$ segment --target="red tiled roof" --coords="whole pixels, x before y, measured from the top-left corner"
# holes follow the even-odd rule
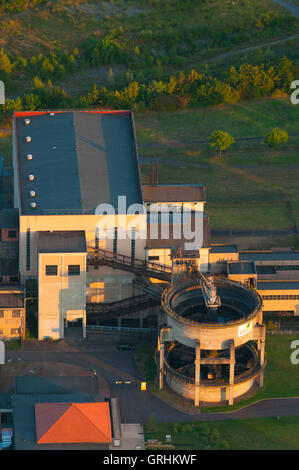
[[[111,426],[109,406],[107,402],[98,402],[94,403],[35,403],[36,437],[38,444],[63,443],[107,443],[112,441]]]

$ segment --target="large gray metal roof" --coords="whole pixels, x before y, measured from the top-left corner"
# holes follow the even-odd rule
[[[95,208],[102,203],[109,203],[116,207],[118,195],[123,195],[127,196],[127,206],[134,203],[142,203],[142,194],[135,143],[135,135],[132,114],[128,112],[106,112],[67,111],[51,113],[15,113],[21,208],[21,214],[32,214],[63,213],[68,210],[72,213],[94,213]],[[36,191],[36,197],[30,197],[30,191]],[[26,154],[32,154],[32,159],[27,161]],[[29,181],[28,175],[34,175],[34,181]],[[32,137],[30,142],[26,142],[26,136]],[[31,207],[31,202],[36,202],[36,208]],[[30,124],[26,125],[25,118],[30,119]]]

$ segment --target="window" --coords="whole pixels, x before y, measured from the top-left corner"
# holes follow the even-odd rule
[[[3,334],[3,329],[0,329],[0,334]]]
[[[8,238],[16,238],[17,236],[17,231],[15,230],[8,230]]]
[[[10,283],[17,283],[18,281],[18,276],[10,276],[9,279]]]
[[[46,276],[56,276],[58,272],[58,268],[57,265],[46,265]]]
[[[4,318],[4,310],[0,310],[0,318]]]
[[[30,229],[31,228],[27,229],[26,238],[26,270],[29,271],[30,271]]]
[[[132,228],[131,235],[131,258],[135,258],[135,249],[136,243],[135,239],[136,235],[136,229],[134,228]]]
[[[95,248],[98,249],[99,247],[99,229],[100,228],[96,227],[95,238]]]
[[[80,265],[69,265],[68,268],[68,275],[71,276],[76,276],[80,275]]]
[[[19,318],[20,316],[20,312],[19,310],[15,310],[13,311],[12,312],[12,318]]]
[[[10,334],[13,335],[19,335],[19,328],[13,328],[10,330]]]
[[[113,247],[113,253],[117,253],[117,241],[118,233],[118,229],[116,226],[114,229]]]
[[[158,256],[149,256],[148,259],[150,261],[159,261],[160,257]]]

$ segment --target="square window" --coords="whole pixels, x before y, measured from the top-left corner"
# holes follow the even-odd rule
[[[17,328],[12,328],[10,334],[13,335],[18,335],[19,333],[19,329]]]
[[[68,275],[71,276],[76,276],[80,275],[80,265],[69,265],[68,268]]]
[[[46,265],[46,276],[57,276],[58,270],[58,266],[56,265]]]
[[[12,318],[19,318],[20,316],[20,312],[19,310],[15,310],[13,311],[12,312]]]

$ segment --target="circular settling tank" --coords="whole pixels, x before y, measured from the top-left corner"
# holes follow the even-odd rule
[[[239,397],[251,390],[257,377],[261,374],[265,361],[261,361],[260,352],[262,324],[262,300],[257,292],[239,283],[220,279],[215,279],[214,284],[222,304],[216,308],[207,308],[201,284],[193,282],[169,286],[162,295],[162,305],[167,315],[167,322],[168,338],[163,349],[163,358],[160,366],[168,384],[173,390],[186,398],[194,399],[195,394],[200,402],[232,402],[234,398]]]

